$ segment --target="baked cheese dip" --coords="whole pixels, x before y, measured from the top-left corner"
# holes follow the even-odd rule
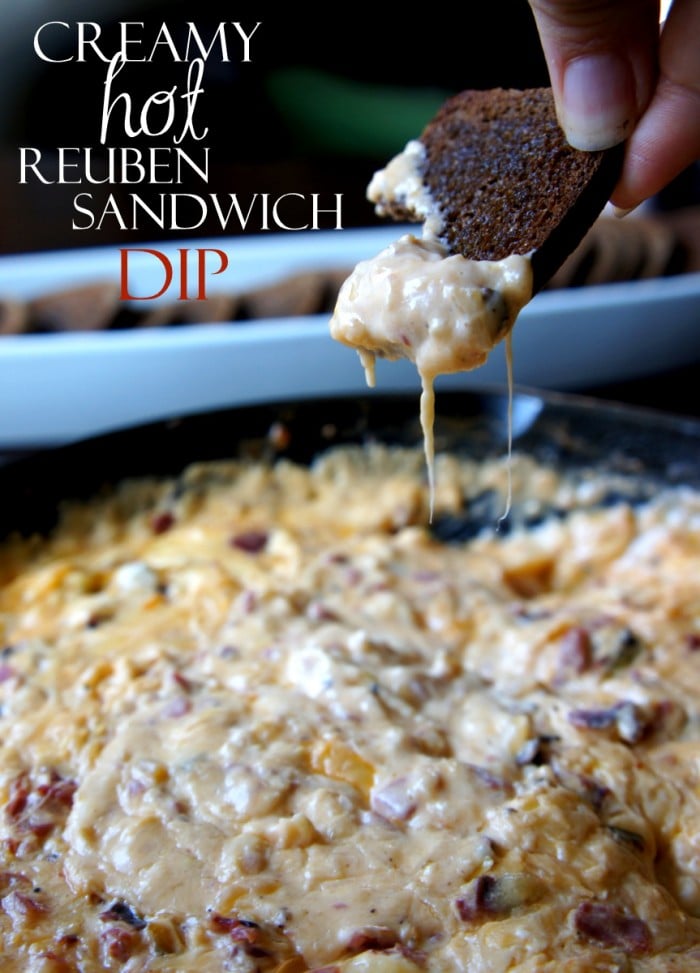
[[[700,498],[681,488],[635,504],[613,496],[592,476],[570,481],[522,456],[512,459],[514,497],[528,516],[508,533],[466,529],[485,497],[504,489],[508,464],[438,457],[434,524],[430,527],[419,451],[378,447],[332,449],[311,467],[239,461],[195,466],[173,481],[126,483],[112,496],[69,507],[50,539],[7,542],[0,552],[0,967],[4,973],[90,973],[103,970],[263,973],[591,973],[690,973],[700,966]]]

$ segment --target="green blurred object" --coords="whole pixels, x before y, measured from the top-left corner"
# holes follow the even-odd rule
[[[270,99],[281,114],[298,144],[307,149],[346,155],[385,158],[399,152],[411,138],[416,138],[450,93],[437,89],[414,89],[357,82],[311,68],[287,68],[273,71],[267,79],[267,88]]]

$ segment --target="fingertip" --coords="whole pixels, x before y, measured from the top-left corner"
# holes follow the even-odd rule
[[[618,219],[623,219],[635,210],[637,206],[627,207],[622,207],[618,206],[611,202],[610,209],[612,216]]]
[[[636,119],[636,102],[634,78],[631,68],[624,58],[612,51],[574,58],[566,64],[558,99],[559,119],[568,141],[575,148],[585,151],[598,151],[610,148],[625,140],[633,129]]]
[[[630,185],[624,174],[621,179],[610,198],[610,205],[613,215],[617,218],[623,218],[633,212],[647,200],[653,193],[645,194],[640,192],[631,185]]]
[[[662,78],[652,103],[627,143],[622,175],[610,201],[621,208],[633,208],[656,194],[691,164],[700,157],[700,117],[697,110],[700,99],[690,90]]]

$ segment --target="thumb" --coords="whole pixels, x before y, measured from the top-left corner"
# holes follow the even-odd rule
[[[657,0],[530,0],[549,70],[559,121],[571,145],[582,150],[598,150],[610,147],[626,139],[631,133],[650,99],[656,81],[659,35],[659,5]]]

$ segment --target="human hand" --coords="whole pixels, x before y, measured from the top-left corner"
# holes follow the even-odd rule
[[[548,66],[559,118],[570,144],[584,150],[604,149],[627,139],[622,175],[612,196],[612,203],[626,211],[659,191],[700,156],[700,0],[675,0],[660,33],[658,0],[530,0]]]

